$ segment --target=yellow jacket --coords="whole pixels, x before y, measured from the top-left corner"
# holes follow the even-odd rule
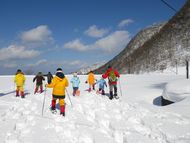
[[[23,73],[17,73],[15,76],[14,81],[16,84],[16,86],[23,86],[25,81],[25,77]]]
[[[65,88],[69,85],[68,82],[67,78],[65,77],[62,79],[57,76],[55,76],[52,80],[51,84],[47,84],[47,87],[52,88],[53,88],[53,95],[60,96],[66,95],[65,94]]]
[[[88,82],[91,86],[92,85],[95,83],[95,78],[93,73],[89,73],[88,76]]]

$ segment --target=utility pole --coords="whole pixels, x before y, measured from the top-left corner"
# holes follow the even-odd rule
[[[186,78],[189,79],[189,62],[190,61],[186,60]]]

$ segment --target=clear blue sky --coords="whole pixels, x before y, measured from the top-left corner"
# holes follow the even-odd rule
[[[0,0],[0,74],[13,74],[19,68],[23,70],[29,70],[46,72],[50,71],[54,73],[57,67],[63,68],[64,72],[68,73],[79,68],[87,66],[99,62],[107,61],[111,59],[121,51],[127,44],[132,37],[140,30],[155,23],[157,23],[169,20],[175,13],[159,0]],[[176,9],[178,10],[182,7],[186,0],[165,0],[169,3]]]

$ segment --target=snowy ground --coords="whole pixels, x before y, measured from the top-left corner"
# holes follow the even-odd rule
[[[41,116],[44,93],[34,95],[34,85],[32,81],[33,76],[27,76],[25,88],[26,94],[27,94],[25,99],[17,98],[15,96],[13,78],[12,76],[1,76],[0,79],[1,83],[0,90],[0,143],[58,143],[62,142],[67,143],[190,143],[190,98],[188,97],[177,103],[167,106],[161,107],[159,100],[165,86],[169,82],[184,79],[185,76],[167,75],[122,75],[120,79],[122,92],[122,97],[118,86],[120,100],[109,100],[107,96],[96,95],[95,91],[88,93],[86,90],[88,86],[85,82],[87,76],[80,76],[81,82],[81,96],[77,97],[71,97],[72,89],[70,86],[68,89],[74,107],[72,107],[67,96],[66,101],[66,117],[63,117],[58,114],[52,114],[49,109],[51,98],[51,89],[47,89],[44,112],[44,116]],[[69,79],[73,76],[67,76]],[[100,75],[95,77],[99,79]],[[106,89],[106,93],[108,93],[108,89]]]

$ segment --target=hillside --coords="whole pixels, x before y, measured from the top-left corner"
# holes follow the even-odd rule
[[[107,65],[111,65],[115,68],[121,73],[139,73],[150,72],[159,70],[163,70],[169,67],[173,67],[177,65],[183,65],[185,60],[189,58],[190,42],[190,0],[187,0],[186,4],[182,7],[180,11],[175,14],[168,22],[163,24],[152,26],[141,31],[132,39],[123,51],[122,50],[117,56],[101,67],[95,70],[95,73],[101,73],[106,70]]]

